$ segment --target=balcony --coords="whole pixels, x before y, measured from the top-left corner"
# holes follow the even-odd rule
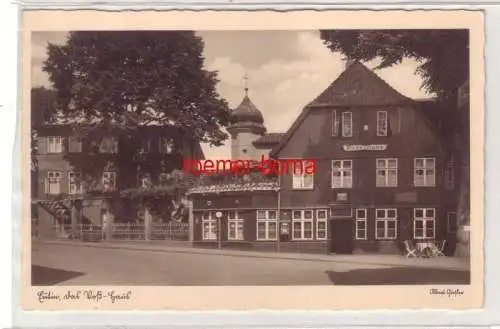
[[[260,170],[243,175],[236,175],[232,173],[216,173],[209,175],[203,175],[196,177],[193,187],[188,192],[188,194],[222,193],[241,192],[268,191],[276,191],[279,189],[278,176],[264,175]]]

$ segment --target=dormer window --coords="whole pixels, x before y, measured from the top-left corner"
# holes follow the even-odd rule
[[[388,134],[388,116],[387,111],[377,111],[377,136],[387,136]]]

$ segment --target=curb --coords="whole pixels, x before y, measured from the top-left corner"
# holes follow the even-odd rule
[[[250,254],[244,251],[239,251],[217,250],[198,248],[188,249],[175,246],[168,246],[168,249],[163,246],[150,245],[146,247],[144,246],[127,244],[117,245],[93,243],[84,243],[80,242],[36,240],[36,243],[43,244],[72,246],[86,248],[96,248],[118,250],[129,250],[133,251],[169,253],[209,255],[232,257],[242,257],[253,258],[270,259],[293,260],[315,262],[324,262],[335,263],[354,264],[377,265],[383,266],[396,267],[400,266],[420,268],[465,271],[469,271],[463,263],[462,266],[440,266],[436,264],[427,263],[405,264],[404,262],[400,263],[391,263],[380,261],[365,260],[361,261],[357,260],[335,259],[335,255],[310,257],[306,255],[298,255],[279,253],[281,254]],[[352,257],[356,257],[354,254]]]

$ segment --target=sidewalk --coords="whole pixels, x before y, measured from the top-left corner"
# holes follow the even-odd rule
[[[236,257],[245,257],[275,259],[306,261],[346,263],[355,264],[366,264],[399,267],[403,266],[406,267],[427,268],[457,270],[465,271],[469,270],[469,264],[463,260],[455,257],[415,258],[409,258],[399,255],[384,255],[380,254],[358,255],[335,255],[296,253],[280,253],[269,251],[246,251],[223,249],[214,249],[196,248],[191,246],[190,242],[184,241],[135,241],[137,242],[126,241],[98,242],[98,243],[64,240],[33,240],[33,245],[62,245],[79,247],[113,249],[173,253],[200,254]]]

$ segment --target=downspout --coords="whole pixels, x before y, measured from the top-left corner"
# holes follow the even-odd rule
[[[280,248],[281,228],[281,173],[279,170],[278,175],[278,181],[277,200],[277,252],[279,253],[280,252]]]

